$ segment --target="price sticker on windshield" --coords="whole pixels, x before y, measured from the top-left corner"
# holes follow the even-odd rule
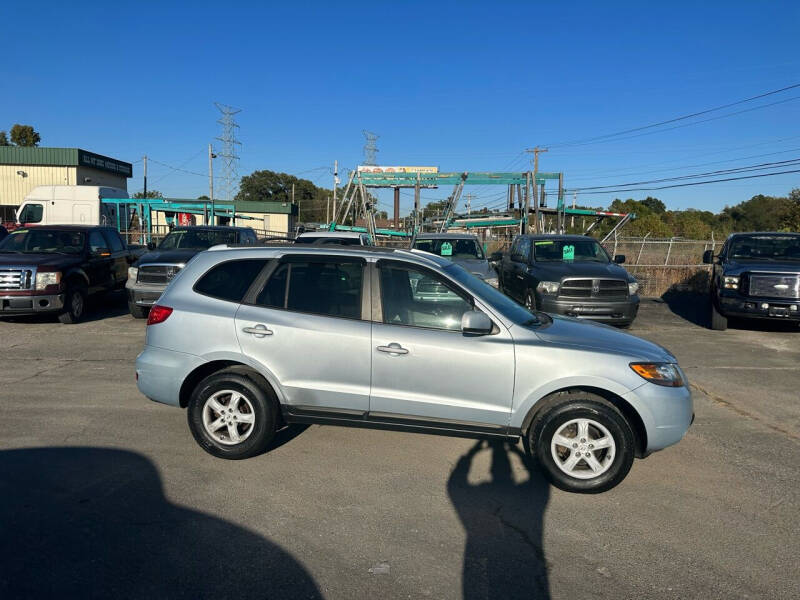
[[[562,260],[574,260],[574,256],[575,250],[574,245],[564,245],[562,248]]]
[[[441,256],[452,256],[452,244],[448,242],[444,242],[441,246],[440,253]]]

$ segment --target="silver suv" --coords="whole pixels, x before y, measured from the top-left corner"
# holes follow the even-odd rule
[[[332,246],[237,248],[220,246],[199,254],[177,275],[149,314],[145,348],[136,361],[138,389],[152,400],[188,409],[188,424],[200,447],[220,458],[241,459],[265,452],[276,430],[292,422],[389,428],[430,433],[523,439],[529,453],[538,459],[549,479],[562,490],[600,493],[624,479],[634,459],[679,442],[693,419],[692,398],[674,356],[661,347],[606,326],[527,310],[449,260],[419,251]]]

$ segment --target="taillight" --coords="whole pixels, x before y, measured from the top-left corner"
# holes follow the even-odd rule
[[[150,310],[148,315],[147,324],[148,326],[164,322],[173,312],[173,308],[159,305],[153,305]]]

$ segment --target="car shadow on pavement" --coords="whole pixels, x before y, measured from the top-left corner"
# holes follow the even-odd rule
[[[670,290],[661,297],[674,314],[696,325],[706,328],[710,328],[710,299],[708,294],[676,291]],[[795,332],[800,331],[797,321],[756,319],[747,319],[729,318],[728,323],[728,328],[749,331],[784,332]]]
[[[306,570],[283,549],[259,535],[216,517],[175,505],[165,498],[157,468],[145,457],[131,452],[111,449],[54,447],[0,451],[0,598],[175,598],[322,598],[318,588]]]
[[[466,541],[463,566],[462,589],[464,599],[505,599],[520,598],[540,600],[550,598],[547,566],[543,549],[543,517],[549,497],[549,484],[520,448],[505,441],[482,441],[475,444],[457,463],[448,481],[448,493],[466,532]],[[484,449],[491,452],[491,481],[469,484],[468,475],[475,456]],[[516,455],[525,466],[529,476],[527,480],[516,482],[511,462],[512,455]]]

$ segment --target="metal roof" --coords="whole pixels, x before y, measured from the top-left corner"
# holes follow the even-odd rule
[[[472,240],[477,239],[477,235],[470,233],[418,233],[415,239],[418,240],[450,239],[470,239]]]
[[[34,166],[71,166],[75,167],[82,166],[107,171],[128,177],[132,177],[132,164],[121,160],[94,153],[78,148],[25,147],[13,146],[0,146],[0,164],[7,165]]]

